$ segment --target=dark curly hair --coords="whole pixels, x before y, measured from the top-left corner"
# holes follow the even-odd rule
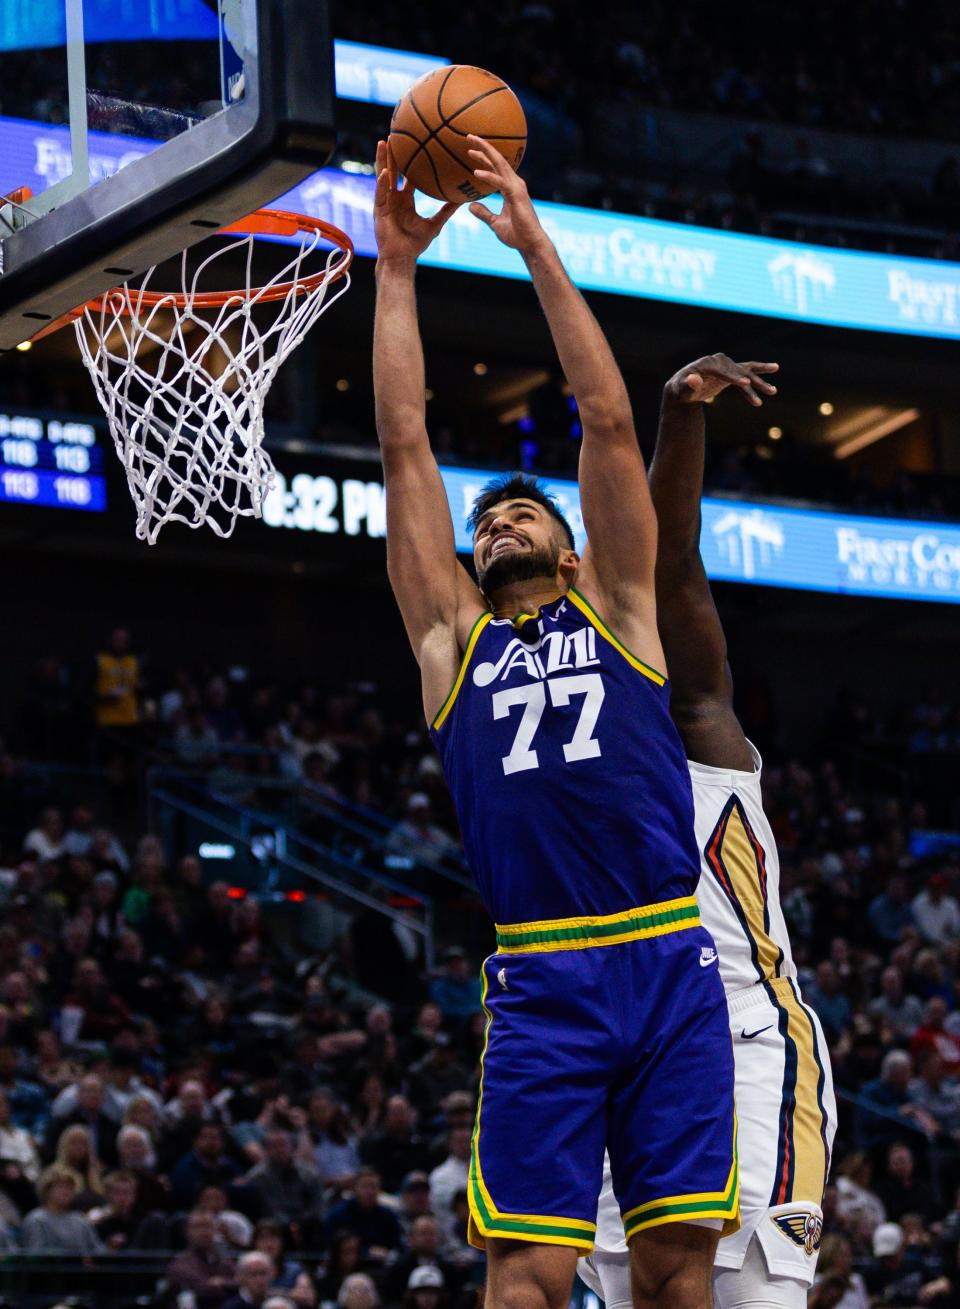
[[[552,518],[562,527],[568,549],[575,549],[574,534],[568,521],[560,509],[555,498],[546,491],[535,476],[517,472],[496,477],[487,483],[476,498],[467,521],[467,527],[473,532],[479,520],[492,506],[505,500],[516,499],[528,499],[543,507]]]

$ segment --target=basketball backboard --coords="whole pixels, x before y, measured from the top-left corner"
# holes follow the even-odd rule
[[[0,207],[0,349],[12,349],[70,310],[271,202],[326,162],[335,142],[333,48],[326,0],[96,0],[6,0],[0,10],[0,195],[14,198]]]

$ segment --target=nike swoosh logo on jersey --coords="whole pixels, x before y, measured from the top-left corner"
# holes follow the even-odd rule
[[[754,1038],[766,1031],[771,1029],[775,1024],[771,1024],[763,1028],[755,1030],[757,1031],[749,1033],[742,1029],[740,1034],[742,1039],[749,1040]]]
[[[706,947],[702,947],[699,962],[700,966],[704,968],[709,966],[716,962],[718,957],[716,950]]]

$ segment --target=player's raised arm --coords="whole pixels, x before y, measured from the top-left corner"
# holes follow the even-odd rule
[[[738,388],[751,404],[758,405],[777,390],[764,376],[777,371],[777,363],[738,363],[720,354],[701,358],[677,372],[664,387],[656,446],[650,472],[650,488],[658,520],[658,547],[656,569],[657,619],[672,684],[671,711],[690,758],[707,765],[753,771],[753,760],[732,706],[732,688],[725,637],[700,554],[701,499],[703,482],[705,435],[704,403],[729,387]]]
[[[550,239],[538,220],[523,182],[497,151],[477,137],[470,137],[478,177],[501,190],[505,204],[497,216],[480,203],[471,204],[471,212],[486,222],[502,242],[519,250],[529,270],[549,326],[563,370],[576,398],[583,430],[579,474],[582,509],[589,542],[577,584],[582,587],[588,577],[600,592],[610,623],[643,610],[654,641],[653,602],[656,525],[625,384],[603,332],[580,293],[571,282]]]
[[[460,628],[471,624],[483,607],[482,598],[456,560],[454,533],[445,491],[429,442],[425,421],[425,376],[414,289],[415,263],[457,206],[445,205],[434,218],[424,219],[415,211],[412,187],[400,187],[395,166],[386,143],[378,143],[375,221],[378,250],[373,360],[376,419],[386,485],[388,574],[422,675],[424,707],[428,721],[436,714],[456,674],[460,653]]]

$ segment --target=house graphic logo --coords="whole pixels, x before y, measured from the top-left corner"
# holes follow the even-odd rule
[[[792,306],[801,314],[806,314],[811,308],[833,292],[836,286],[836,276],[832,265],[820,256],[808,251],[785,252],[769,262],[767,266],[775,290],[787,304]]]
[[[758,509],[744,511],[732,509],[722,515],[712,526],[720,556],[747,580],[755,578],[758,566],[765,570],[770,568],[775,557],[782,553],[785,541],[783,527],[774,516]]]

